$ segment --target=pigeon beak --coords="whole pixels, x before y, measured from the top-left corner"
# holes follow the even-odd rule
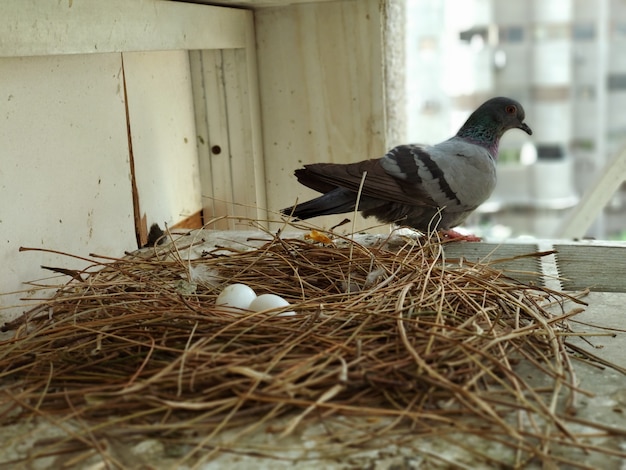
[[[521,124],[517,127],[527,133],[528,135],[532,135],[533,133],[532,131],[528,125],[524,123],[519,123]]]

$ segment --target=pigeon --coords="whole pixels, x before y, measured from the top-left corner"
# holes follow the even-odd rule
[[[459,225],[481,204],[490,196],[496,185],[496,163],[500,138],[507,130],[517,128],[532,136],[531,128],[524,123],[525,112],[520,102],[504,97],[497,97],[486,101],[472,113],[454,137],[435,145],[408,144],[394,147],[382,157],[348,164],[324,163],[308,164],[294,172],[300,183],[323,194],[317,198],[281,210],[282,214],[301,220],[324,215],[347,213],[357,210],[365,217],[373,216],[381,222],[411,227],[423,233],[437,230],[452,238],[463,237],[451,229]]]

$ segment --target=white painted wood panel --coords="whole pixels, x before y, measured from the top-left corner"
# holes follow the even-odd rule
[[[251,13],[247,19],[247,32],[246,47],[237,49],[192,51],[190,56],[194,93],[197,101],[196,114],[203,207],[206,221],[226,216],[240,217],[241,221],[232,218],[219,220],[209,226],[218,229],[248,228],[249,219],[266,221],[266,186],[261,131],[259,95],[253,18]]]
[[[272,7],[287,6],[302,3],[317,3],[333,1],[342,1],[340,0],[192,0],[197,3],[215,5],[232,6],[250,8],[254,9]],[[187,0],[171,0],[174,1],[189,1]]]
[[[56,249],[84,256],[92,252],[111,255],[136,247],[133,214],[120,54],[89,55],[12,58],[0,58],[0,100],[3,104],[0,113],[0,244],[0,263],[1,275],[0,316],[11,316],[23,310],[7,308],[17,303],[19,296],[5,294],[24,288],[22,282],[52,275],[40,269],[40,264],[78,269],[86,264],[77,260],[39,252],[18,252],[20,246]]]
[[[250,219],[267,220],[266,206],[265,169],[262,150],[260,111],[258,104],[258,85],[254,63],[255,52],[254,45],[250,44],[247,49],[231,49],[222,51],[224,77],[231,158],[232,183],[234,190],[234,199],[237,203],[233,208],[233,215]]]
[[[157,0],[3,0],[0,3],[0,56],[9,57],[39,55],[161,50],[180,50],[245,47],[246,41],[246,10]]]
[[[139,203],[140,218],[145,217],[148,227],[153,223],[173,225],[201,210],[202,206],[194,114],[194,100],[192,95],[189,56],[186,51],[163,51],[159,52],[134,52],[122,54],[127,89],[131,136]]]
[[[17,306],[20,295],[6,294],[23,288],[23,282],[49,275],[38,267],[42,264],[74,268],[85,266],[83,262],[35,252],[17,253],[20,246],[44,247],[85,256],[92,252],[116,256],[136,247],[122,62],[122,54],[102,51],[150,51],[125,53],[128,102],[141,212],[146,214],[149,222],[172,222],[200,209],[195,123],[193,113],[187,48],[246,48],[245,63],[254,63],[252,12],[166,2],[142,0],[137,2],[80,0],[52,2],[45,0],[7,0],[0,3],[0,92],[7,105],[0,110],[4,116],[0,137],[2,156],[0,163],[0,230],[2,275],[0,281],[0,317],[7,319],[24,310],[26,305]],[[251,138],[254,165],[262,162],[259,127],[246,129],[244,138]],[[247,98],[252,113],[258,112],[258,94],[245,92],[257,99]],[[254,68],[244,67],[245,77],[254,77]]]
[[[260,9],[255,12],[266,175],[268,209],[275,211],[293,203],[297,198],[302,201],[318,194],[299,185],[292,172],[304,163],[329,161],[334,162],[350,162],[381,156],[385,150],[384,101],[382,43],[382,14],[378,0],[349,0],[340,2],[294,5],[289,7]],[[343,219],[344,215],[312,221],[328,227]],[[369,227],[377,222],[369,218],[356,227]]]
[[[227,120],[226,101],[222,68],[221,51],[205,50],[190,53],[194,92],[197,99],[197,104],[195,108],[200,175],[202,189],[202,202],[206,221],[219,217],[229,215],[233,212],[234,192],[230,164],[230,151]],[[212,228],[229,229],[231,224],[226,219],[213,224]]]

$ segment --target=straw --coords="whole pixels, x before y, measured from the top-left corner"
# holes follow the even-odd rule
[[[96,453],[116,465],[100,443],[109,436],[138,440],[156,437],[186,445],[180,464],[207,460],[225,451],[279,457],[281,452],[246,446],[244,437],[273,428],[278,440],[323,422],[327,433],[317,444],[323,449],[348,451],[384,439],[406,441],[407,435],[444,437],[482,458],[487,458],[455,436],[472,435],[511,449],[510,460],[489,459],[502,465],[520,465],[531,460],[571,464],[570,460],[551,451],[564,446],[577,452],[614,453],[569,430],[570,417],[563,408],[579,390],[565,343],[571,332],[567,321],[581,310],[582,301],[575,296],[515,281],[493,265],[445,260],[441,242],[436,236],[419,238],[391,236],[367,247],[349,236],[311,231],[304,237],[283,237],[279,234],[261,234],[267,241],[257,248],[204,247],[183,236],[175,242],[121,258],[91,256],[91,266],[79,272],[51,268],[70,277],[51,298],[43,301],[12,325],[16,335],[0,348],[1,407],[0,422],[5,424],[34,416],[68,430],[77,421],[89,432],[73,433],[39,446],[29,459],[79,449]],[[274,292],[292,305],[270,312],[230,312],[214,305],[225,284],[246,283],[259,294]],[[515,370],[520,360],[530,364],[543,380],[531,382]],[[612,436],[620,431],[587,423],[592,435]],[[227,431],[238,437],[227,446],[219,438]],[[279,316],[285,310],[296,311],[295,316]]]

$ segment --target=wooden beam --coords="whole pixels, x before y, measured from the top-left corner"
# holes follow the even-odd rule
[[[169,229],[197,229],[202,228],[203,224],[203,211],[201,210],[193,214],[180,221],[171,227]]]
[[[292,173],[304,163],[326,162],[345,163],[382,156],[386,149],[383,47],[383,34],[384,13],[378,0],[348,0],[343,1],[292,5],[280,8],[258,9],[255,14],[265,167],[267,204],[271,217],[278,219],[278,210],[318,194],[297,183]],[[335,226],[345,215],[325,217],[316,221],[328,227]],[[356,225],[358,230],[377,224],[371,219]]]
[[[57,0],[1,0],[0,5],[0,57],[11,57],[43,55],[162,50],[224,49],[246,47],[246,18],[251,12],[239,9],[157,0]]]
[[[599,173],[596,179],[589,189],[587,190],[582,199],[575,209],[569,213],[560,226],[556,237],[565,239],[578,238],[582,238],[600,213],[604,208],[622,183],[626,180],[626,147],[624,147],[614,159],[603,169]]]

